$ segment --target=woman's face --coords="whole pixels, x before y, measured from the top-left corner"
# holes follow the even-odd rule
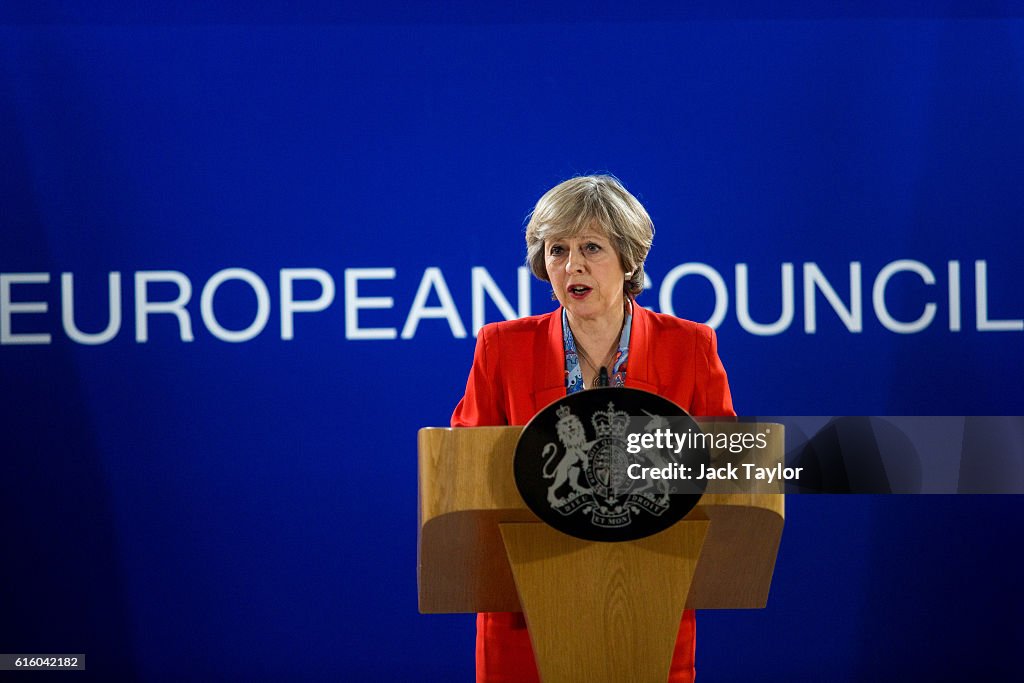
[[[622,308],[625,275],[618,254],[606,236],[598,229],[591,228],[576,236],[544,241],[545,263],[547,274],[557,299],[573,318],[596,320],[605,316],[614,321]]]

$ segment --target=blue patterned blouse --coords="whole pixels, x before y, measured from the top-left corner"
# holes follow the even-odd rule
[[[574,337],[569,325],[566,311],[563,307],[562,323],[565,358],[565,382],[567,395],[579,392],[585,389]],[[623,326],[609,381],[609,386],[616,387],[624,386],[626,375],[632,313],[632,302],[628,298]]]

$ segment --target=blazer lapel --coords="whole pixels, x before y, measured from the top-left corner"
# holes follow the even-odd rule
[[[532,392],[531,397],[533,401],[533,415],[552,402],[565,396],[564,344],[562,330],[562,308],[560,307],[548,315],[546,334],[537,336],[533,355],[535,360],[534,369],[533,386],[539,388]]]
[[[633,314],[630,333],[629,354],[626,373],[625,386],[643,390],[660,395],[661,391],[654,382],[650,341],[650,314],[633,300]]]

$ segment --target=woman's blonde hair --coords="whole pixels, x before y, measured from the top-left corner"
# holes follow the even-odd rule
[[[644,286],[644,263],[653,241],[654,227],[649,215],[639,201],[612,175],[591,175],[571,178],[550,189],[539,200],[530,215],[526,229],[527,263],[535,275],[542,280],[549,281],[545,265],[544,244],[546,240],[556,240],[577,235],[596,225],[611,242],[617,253],[622,267],[627,276],[624,282],[624,292],[634,295],[641,293]]]

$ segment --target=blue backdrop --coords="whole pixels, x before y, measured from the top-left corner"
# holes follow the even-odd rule
[[[742,414],[1024,415],[1024,235],[1024,19],[1006,3],[923,9],[913,2],[826,7],[790,1],[770,11],[740,5],[651,8],[635,15],[611,3],[495,8],[260,4],[260,8],[49,4],[0,9],[0,537],[0,652],[85,652],[92,675],[150,680],[469,680],[472,675],[472,616],[418,616],[415,579],[415,430],[446,423],[462,392],[479,323],[552,308],[547,287],[521,277],[524,217],[544,190],[575,173],[612,171],[647,205],[657,228],[642,305],[715,325],[737,408]],[[1009,496],[792,496],[769,606],[764,610],[699,614],[697,667],[702,681],[992,679],[1017,671],[1024,602],[1013,551],[1021,534],[1021,499]]]

